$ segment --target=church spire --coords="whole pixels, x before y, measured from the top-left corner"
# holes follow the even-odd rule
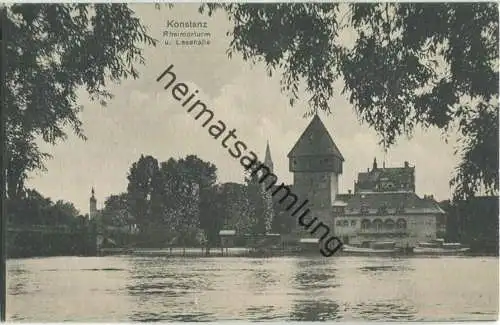
[[[267,143],[265,157],[264,163],[269,169],[272,173],[274,172],[273,169],[273,162],[271,157],[271,153],[269,143],[269,141],[267,141]]]
[[[92,187],[91,192],[91,196],[89,202],[89,218],[92,219],[96,217],[97,213],[97,202],[95,196],[95,192],[94,187]]]

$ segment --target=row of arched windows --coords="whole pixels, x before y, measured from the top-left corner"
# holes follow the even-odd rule
[[[376,219],[372,221],[371,221],[367,219],[363,219],[361,222],[361,229],[373,229],[378,231],[381,230],[407,229],[407,223],[405,219],[400,218],[395,221],[391,219],[387,219],[384,221],[380,219]]]

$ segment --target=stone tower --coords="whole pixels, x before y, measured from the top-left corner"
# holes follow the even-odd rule
[[[307,199],[309,202],[307,206],[310,210],[310,218],[317,217],[319,220],[328,225],[333,229],[333,224],[332,205],[338,193],[338,185],[339,176],[342,172],[342,168],[344,159],[325,126],[316,114],[288,155],[289,161],[289,169],[293,174],[293,183],[294,193],[298,196],[300,201]]]
[[[91,220],[95,218],[97,214],[97,201],[96,201],[94,188],[92,187],[90,200],[89,215],[89,219]]]

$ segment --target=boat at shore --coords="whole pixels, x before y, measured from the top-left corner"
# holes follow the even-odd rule
[[[413,250],[414,255],[436,255],[443,256],[458,255],[462,255],[468,252],[471,248],[464,247],[459,243],[445,243],[443,239],[437,239],[432,241],[419,243],[417,245]]]
[[[353,246],[344,244],[342,247],[341,252],[342,255],[350,255],[371,256],[389,256],[397,254],[399,251],[395,246],[395,242],[373,242],[369,247]]]

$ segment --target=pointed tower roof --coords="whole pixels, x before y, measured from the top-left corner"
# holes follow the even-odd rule
[[[270,149],[269,142],[268,140],[267,143],[265,155],[265,162],[272,161]]]
[[[271,157],[271,153],[269,143],[269,141],[267,141],[267,143],[265,155],[264,164],[269,168],[272,173],[274,169],[274,165]]]
[[[322,156],[327,155],[334,155],[344,161],[344,159],[338,148],[334,142],[325,126],[317,114],[313,118],[292,149],[289,153],[287,157],[308,156],[314,156],[318,155]]]

